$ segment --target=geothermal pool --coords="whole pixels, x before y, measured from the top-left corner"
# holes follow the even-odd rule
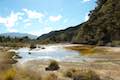
[[[65,49],[64,46],[71,46],[69,45],[42,45],[40,46],[44,47],[44,49],[40,48],[36,48],[31,50],[28,48],[21,48],[17,50],[16,49],[16,53],[19,53],[17,54],[23,58],[17,60],[20,62],[23,62],[33,60],[46,60],[44,61],[49,60],[54,60],[68,62],[81,62],[87,59],[89,59],[85,57],[80,55],[80,53],[76,51],[70,50]]]

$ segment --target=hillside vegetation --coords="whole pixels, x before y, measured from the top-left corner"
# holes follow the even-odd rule
[[[71,41],[74,37],[74,36],[78,34],[79,30],[79,29],[82,24],[79,24],[81,25],[77,25],[76,27],[70,27],[64,30],[57,31],[53,31],[47,34],[43,34],[43,35],[37,38],[38,41],[42,43],[59,43],[64,42],[62,43],[67,42],[71,42]]]
[[[88,22],[87,22],[82,26],[81,27],[79,33],[78,32],[76,39],[77,37],[76,42],[78,42],[80,41],[82,43],[94,44],[103,45],[109,45],[113,43],[115,41],[120,41],[120,9],[119,11],[120,7],[120,1],[118,0],[98,0],[97,4],[99,5],[94,9],[96,10],[91,11],[89,15],[90,15],[90,18]],[[114,44],[116,45],[120,45],[120,44]]]
[[[98,0],[97,3],[97,5],[94,10],[90,11],[89,15],[90,17],[88,21],[76,26],[68,28],[64,30],[57,31],[53,31],[47,34],[45,34],[37,38],[38,41],[42,43],[58,43],[63,42],[61,43],[66,43],[66,42],[87,44],[98,45],[115,46],[119,46],[120,44],[120,9],[119,11],[120,7],[120,0]]]

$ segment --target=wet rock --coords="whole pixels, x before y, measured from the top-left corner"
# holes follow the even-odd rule
[[[28,52],[28,54],[31,54],[31,52]]]
[[[45,47],[40,48],[43,49],[45,49]]]
[[[21,59],[22,57],[16,54],[14,57],[14,59]]]

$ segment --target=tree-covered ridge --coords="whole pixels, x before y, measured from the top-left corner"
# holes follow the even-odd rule
[[[86,43],[92,44],[105,45],[110,45],[115,41],[120,41],[120,9],[119,11],[120,7],[120,0],[98,0],[97,4],[99,5],[94,9],[96,10],[91,11],[90,16],[90,18],[86,24],[83,25],[85,26],[82,26],[80,31],[77,36],[81,37],[77,39],[77,42],[83,43],[83,41]]]
[[[81,25],[77,25],[76,27],[70,27],[64,30],[54,31],[51,32],[47,34],[43,34],[43,35],[37,38],[37,40],[41,43],[60,43],[69,42],[67,43],[71,42],[74,37],[75,34],[76,36],[79,31],[80,27],[82,24],[79,24]]]
[[[120,9],[119,11],[120,7],[120,0],[98,0],[97,3],[97,5],[94,10],[90,11],[90,15],[89,13],[90,18],[87,22],[83,23],[80,25],[75,26],[71,28],[68,28],[64,30],[57,31],[51,32],[47,34],[41,36],[37,39],[41,42],[45,42],[48,43],[52,42],[56,43],[57,42],[64,42],[81,43],[87,44],[104,45],[120,45]]]
[[[0,46],[1,46],[5,47],[3,46],[7,47],[5,46],[10,47],[20,47],[27,46],[27,45],[32,43],[32,42],[36,40],[31,39],[27,36],[19,38],[15,37],[16,38],[12,38],[8,36],[9,37],[4,36],[0,36]]]

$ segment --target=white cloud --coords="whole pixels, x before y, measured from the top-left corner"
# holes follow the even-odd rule
[[[27,14],[27,15],[29,19],[38,19],[40,22],[44,16],[44,14],[36,11],[25,9],[22,10]]]
[[[49,16],[49,20],[54,22],[58,21],[63,17],[60,15],[56,16]]]
[[[26,23],[30,21],[29,19],[24,19],[23,22]]]
[[[17,13],[11,12],[10,16],[5,17],[5,18],[0,16],[0,24],[4,24],[7,28],[10,28],[14,26],[19,19],[21,19],[21,16],[25,14],[22,14],[24,13],[18,12]]]
[[[83,0],[83,2],[89,2],[91,0]]]
[[[27,27],[33,25],[29,22],[24,25]]]
[[[84,21],[87,21],[89,19],[88,12],[87,14],[86,12]]]
[[[6,19],[0,16],[0,22],[1,24],[6,23]]]

